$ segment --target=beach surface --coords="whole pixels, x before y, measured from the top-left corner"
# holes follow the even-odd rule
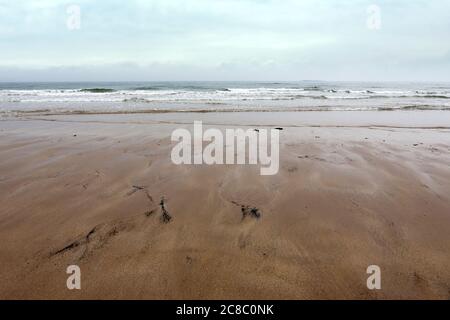
[[[365,299],[450,299],[450,111],[382,111],[342,112],[258,112],[72,115],[3,117],[0,122],[0,299]],[[174,165],[170,158],[172,148],[171,133],[178,128],[192,129],[193,120],[203,121],[205,128],[265,128],[280,127],[280,172],[273,176],[261,176],[258,165]],[[82,290],[67,290],[66,267],[77,264],[81,269]],[[368,290],[366,269],[372,265],[381,267],[382,290]],[[260,217],[248,214],[255,207]]]

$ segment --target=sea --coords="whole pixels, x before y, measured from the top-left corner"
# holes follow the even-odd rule
[[[406,110],[450,110],[450,83],[381,82],[339,82],[317,81],[275,82],[255,82],[66,82],[0,83],[0,115],[5,116],[30,113],[59,114],[131,113],[174,112],[226,112],[277,111],[379,111]]]

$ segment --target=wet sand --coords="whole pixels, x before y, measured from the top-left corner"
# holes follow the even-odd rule
[[[279,299],[450,299],[450,112],[405,112],[334,112],[188,114],[35,116],[3,118],[0,125],[0,299],[11,299]],[[180,127],[191,128],[195,119],[223,130],[230,127],[259,128],[281,125],[280,170],[276,176],[259,176],[259,166],[175,166],[170,159],[172,130]],[[66,287],[66,267],[73,264],[79,265],[82,273],[82,291],[69,291]],[[382,272],[382,290],[370,291],[366,286],[368,265],[379,265]],[[257,207],[258,217],[250,211]]]

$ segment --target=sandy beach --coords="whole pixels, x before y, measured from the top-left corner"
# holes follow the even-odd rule
[[[0,122],[0,299],[334,299],[450,299],[450,112],[426,111],[368,112],[192,113],[34,116],[4,117]],[[283,127],[280,136],[280,172],[273,176],[260,176],[259,167],[246,165],[176,166],[170,160],[172,130],[179,128],[191,128],[194,120],[202,120],[205,126],[217,128],[258,128]],[[73,264],[80,266],[82,274],[82,290],[69,291],[66,286],[66,267]],[[369,291],[366,286],[367,268],[376,264],[382,269],[382,290]],[[260,218],[246,213],[255,207],[260,214]]]

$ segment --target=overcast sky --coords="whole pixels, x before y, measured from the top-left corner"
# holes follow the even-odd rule
[[[162,0],[0,0],[0,81],[17,81],[182,80],[376,80],[450,81],[450,0]],[[74,6],[80,7],[80,19]]]

